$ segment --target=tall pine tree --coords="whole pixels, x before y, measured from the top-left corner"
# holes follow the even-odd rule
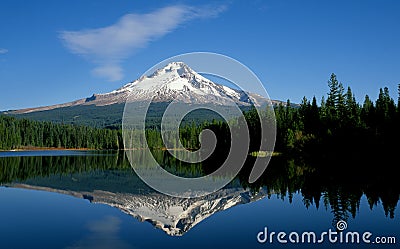
[[[346,112],[344,117],[349,125],[352,126],[356,126],[358,123],[358,106],[354,96],[352,92],[350,87],[348,87],[347,92],[345,96],[345,100]]]
[[[343,116],[345,112],[345,104],[344,89],[342,83],[339,83],[335,74],[333,73],[332,73],[329,81],[328,82],[329,91],[328,96],[326,103],[327,113],[327,118],[332,121],[336,121],[341,119]]]
[[[400,116],[400,82],[398,85],[398,98],[397,111]]]
[[[365,97],[364,103],[361,110],[361,117],[364,127],[367,128],[374,127],[375,119],[375,110],[373,102],[371,101],[369,96],[367,94]]]

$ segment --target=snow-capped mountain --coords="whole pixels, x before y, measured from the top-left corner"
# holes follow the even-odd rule
[[[143,77],[111,93],[129,92],[130,96],[129,101],[139,101],[152,99],[156,102],[164,102],[174,100],[184,103],[199,104],[208,104],[227,105],[233,101],[240,105],[248,105],[252,104],[259,105],[267,101],[260,96],[255,94],[246,94],[245,92],[227,87],[223,85],[217,84],[197,73],[182,62],[173,62],[158,70],[148,77]]]
[[[244,190],[242,187],[222,189],[207,196],[189,199],[179,198],[168,196],[157,192],[153,192],[144,194],[136,193],[115,193],[107,191],[95,190],[91,192],[83,191],[83,192],[64,190],[46,187],[22,184],[10,184],[9,187],[44,191],[70,195],[79,198],[87,199],[91,202],[105,204],[117,208],[123,212],[141,221],[145,221],[150,223],[155,227],[162,230],[169,235],[174,236],[181,236],[205,219],[220,211],[228,209],[237,205],[244,204],[259,200],[263,198],[267,195],[267,190],[262,187],[258,193],[254,194],[249,190]]]
[[[15,114],[19,114],[56,109],[58,108],[85,105],[91,105],[102,106],[125,103],[128,98],[130,102],[149,100],[156,102],[168,102],[172,100],[176,100],[183,103],[200,104],[210,104],[225,105],[235,103],[242,106],[248,106],[252,104],[259,106],[267,103],[267,100],[262,96],[252,93],[248,93],[222,85],[215,83],[199,74],[182,62],[172,62],[148,76],[144,76],[118,89],[108,93],[100,94],[94,94],[90,97],[63,104],[18,110],[11,113]],[[272,101],[273,104],[281,103],[278,101]]]

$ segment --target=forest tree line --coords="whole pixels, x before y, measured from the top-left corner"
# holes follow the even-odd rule
[[[388,88],[380,89],[378,99],[374,102],[367,94],[363,103],[357,103],[350,87],[345,90],[343,84],[338,81],[336,75],[332,74],[328,82],[329,90],[326,100],[323,96],[319,106],[315,97],[310,100],[304,97],[299,106],[293,106],[288,99],[286,105],[280,105],[275,108],[275,113],[277,129],[276,151],[300,153],[304,154],[325,151],[335,151],[339,145],[342,150],[359,148],[361,144],[363,148],[386,148],[398,143],[400,139],[399,133],[400,121],[400,83],[398,88],[399,98],[396,104],[394,99],[390,97]],[[98,128],[29,120],[0,115],[0,150],[7,150],[30,147],[77,148],[100,149],[124,149],[122,131],[117,129]],[[227,123],[220,121],[212,121],[199,124],[188,124],[181,127],[179,131],[181,141],[184,147],[193,150],[200,148],[199,135],[204,128],[213,130],[217,135],[219,145],[226,149],[230,142],[231,135]],[[255,151],[259,149],[261,129],[259,117],[255,109],[244,112],[245,121],[239,119],[235,124],[240,127],[240,122],[247,122],[250,133],[250,151]],[[159,129],[155,128],[145,130],[148,143],[151,148],[164,148]],[[271,116],[267,112],[261,117],[270,120]]]
[[[388,87],[379,90],[378,100],[374,101],[367,95],[366,95],[362,104],[357,103],[350,86],[345,90],[343,84],[338,81],[336,75],[332,74],[328,82],[329,90],[326,100],[323,96],[319,106],[315,97],[310,100],[304,97],[299,108],[293,108],[288,99],[286,106],[281,105],[276,109],[277,131],[277,143],[276,148],[279,150],[291,150],[303,153],[327,152],[331,151],[336,152],[340,150],[362,151],[397,148],[400,137],[400,83],[398,86],[398,99],[396,104],[394,99],[390,96]]]
[[[78,126],[63,124],[55,124],[51,122],[43,122],[24,119],[20,119],[3,115],[0,115],[0,150],[9,150],[30,147],[66,148],[64,149],[72,148],[81,149],[79,148],[96,149],[117,149],[123,146],[121,132],[117,130],[95,128],[86,126]]]

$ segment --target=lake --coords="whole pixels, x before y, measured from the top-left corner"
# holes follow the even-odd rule
[[[172,197],[154,191],[141,181],[131,168],[128,159],[120,152],[78,151],[27,151],[23,152],[0,152],[0,248],[203,248],[398,248],[400,238],[399,187],[396,175],[391,172],[338,172],[327,167],[322,170],[308,162],[280,157],[273,158],[262,179],[253,184],[247,183],[246,168],[234,180],[221,190],[207,196],[189,199]],[[184,176],[195,177],[213,170],[201,165],[183,165],[169,159],[160,151],[156,158],[170,171]],[[363,233],[372,233],[365,239],[371,243],[363,242]],[[355,231],[359,234],[359,243],[351,243],[356,241]],[[377,237],[388,244],[377,244]],[[313,236],[309,232],[315,233],[317,242],[313,243]],[[329,231],[332,240],[336,239],[335,243],[329,242]],[[305,242],[310,238],[310,243],[300,243],[304,237]],[[394,236],[397,244],[389,243]],[[325,231],[324,240],[317,243]]]

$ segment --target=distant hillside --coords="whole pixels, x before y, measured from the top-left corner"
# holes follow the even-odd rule
[[[115,104],[104,106],[88,105],[81,105],[54,109],[43,111],[33,112],[20,114],[6,113],[5,114],[19,118],[24,118],[39,121],[47,121],[55,123],[82,125],[100,128],[106,128],[117,129],[121,127],[124,108],[124,104]],[[194,122],[195,123],[201,123],[205,121],[218,120],[222,120],[222,118],[217,114],[211,111],[203,109],[199,109],[189,114],[183,119],[183,124]],[[148,127],[152,127],[156,126],[160,123],[163,112],[168,105],[168,103],[162,102],[152,103],[148,111],[146,124]],[[244,111],[248,110],[252,107],[244,106],[240,108]]]
[[[19,114],[16,114],[12,112],[6,112],[5,114],[19,118],[25,118],[34,120],[39,121],[49,121],[55,123],[74,124],[79,125],[83,125],[102,128],[107,127],[111,128],[114,127],[118,127],[121,125],[123,112],[124,108],[124,104],[115,104],[113,105],[102,106],[90,105],[82,105],[67,107],[63,107],[49,110],[32,112]]]

